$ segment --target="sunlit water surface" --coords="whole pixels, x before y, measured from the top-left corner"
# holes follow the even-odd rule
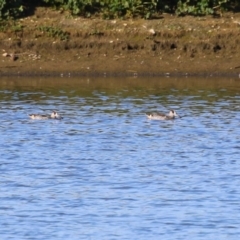
[[[104,240],[119,239],[123,240],[136,239],[140,240],[153,239],[212,240],[239,239],[240,233],[240,106],[240,79],[105,79],[0,79],[0,217],[0,239],[42,239],[46,240],[59,239],[99,239]],[[159,110],[167,113],[169,109],[174,109],[182,117],[173,121],[151,121],[146,118],[145,112]],[[49,113],[55,109],[65,118],[62,120],[31,120],[27,117],[29,113]]]

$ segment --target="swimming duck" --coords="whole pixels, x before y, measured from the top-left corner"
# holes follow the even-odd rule
[[[148,114],[147,115],[148,119],[157,120],[171,120],[176,118],[174,117],[179,117],[180,119],[180,116],[175,112],[177,111],[171,110],[170,110],[168,114],[165,114],[156,112]]]
[[[32,119],[38,120],[53,119],[62,119],[62,117],[55,111],[54,111],[49,115],[33,114],[29,114],[29,117]]]

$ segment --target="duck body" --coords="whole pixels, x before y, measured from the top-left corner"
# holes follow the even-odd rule
[[[59,119],[59,120],[63,118],[55,111],[54,111],[49,115],[33,114],[29,114],[29,116],[31,119],[38,120],[54,119]]]
[[[177,115],[176,111],[172,110],[170,110],[168,114],[158,113],[160,112],[155,112],[147,114],[148,119],[155,120],[172,120],[176,118],[174,117],[178,117],[180,118],[178,114]]]
[[[50,119],[51,118],[50,115],[46,115],[36,114],[29,114],[29,117],[32,119],[37,120],[41,120]]]

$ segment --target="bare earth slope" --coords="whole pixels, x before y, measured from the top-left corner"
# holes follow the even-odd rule
[[[130,75],[135,74],[186,74],[238,74],[240,70],[240,14],[227,13],[220,18],[206,17],[178,17],[165,14],[160,19],[148,20],[139,19],[127,20],[112,20],[73,18],[67,12],[63,13],[49,9],[38,8],[33,16],[21,20],[5,29],[0,30],[0,75],[17,74],[59,74],[63,73],[78,74],[104,74],[117,73]]]

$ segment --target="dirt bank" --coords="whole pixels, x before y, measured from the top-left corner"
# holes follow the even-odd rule
[[[20,20],[6,28],[2,27],[0,33],[0,75],[33,73],[38,74],[61,73],[76,73],[85,74],[100,73],[145,74],[186,73],[190,74],[195,73],[201,74],[210,73],[239,74],[240,70],[240,14],[227,13],[220,18],[206,17],[186,17],[182,18],[164,14],[161,19],[147,20],[140,19],[130,20],[105,20],[95,19],[73,18],[67,13],[42,8],[38,8],[33,16]]]

